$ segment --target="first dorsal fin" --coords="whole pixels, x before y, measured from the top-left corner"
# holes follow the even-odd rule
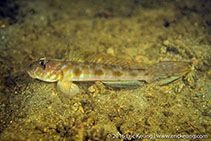
[[[81,53],[78,51],[71,51],[68,49],[66,49],[65,58],[66,61],[81,62],[85,62],[85,58],[87,57],[88,53],[84,52],[85,53]]]
[[[120,58],[115,56],[104,54],[98,54],[87,52],[80,53],[79,51],[68,51],[66,54],[65,60],[67,60],[75,62],[92,63],[107,64],[112,65],[116,65],[128,67],[133,68],[141,69],[145,69],[146,67],[146,65],[142,63],[141,65],[139,62],[130,60],[128,59]]]

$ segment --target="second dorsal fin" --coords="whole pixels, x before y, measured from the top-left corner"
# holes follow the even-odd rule
[[[87,52],[80,53],[79,51],[68,51],[66,54],[65,60],[73,61],[75,62],[92,63],[107,64],[112,65],[116,65],[123,66],[127,67],[140,69],[144,69],[146,68],[146,64],[141,63],[141,65],[139,62],[114,56],[105,54],[98,54]]]

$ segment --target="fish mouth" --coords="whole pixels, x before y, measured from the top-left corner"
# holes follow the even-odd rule
[[[27,71],[27,73],[28,73],[30,77],[35,78],[37,77],[34,75],[35,74],[30,71]]]

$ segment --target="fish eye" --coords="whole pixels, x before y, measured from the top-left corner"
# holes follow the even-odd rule
[[[44,66],[46,64],[42,61],[41,60],[40,65]]]
[[[41,57],[39,60],[39,64],[44,67],[45,70],[46,64],[46,57]]]

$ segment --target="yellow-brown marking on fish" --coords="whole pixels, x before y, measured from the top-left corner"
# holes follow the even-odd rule
[[[84,73],[84,77],[85,75],[86,77],[90,75],[89,71],[85,71]]]
[[[52,73],[51,71],[49,75],[47,75],[46,79],[48,79],[52,76],[54,75],[55,71],[52,71]],[[43,72],[43,74],[44,74],[44,73]],[[45,75],[46,75],[46,74],[45,73]]]
[[[68,62],[63,62],[59,68],[63,73],[64,74],[70,69],[71,65],[69,66],[70,65],[66,63]]]
[[[90,67],[88,67],[92,70],[94,70],[95,69],[95,65],[94,64],[90,64]]]
[[[63,72],[63,69],[62,68],[65,63],[63,62],[61,62],[56,68],[56,70],[62,70]]]
[[[79,68],[75,68],[73,71],[73,73],[75,76],[79,76],[83,73],[82,72]]]
[[[64,73],[71,69],[73,69],[73,64],[71,63],[67,63],[66,66],[67,67],[63,69],[63,71]]]
[[[81,68],[83,72],[84,77],[85,76],[89,76],[90,74],[88,65],[84,65],[84,63],[81,67]]]
[[[62,70],[58,70],[57,68],[57,74],[55,71],[56,75],[55,79],[59,78],[60,76],[60,80],[63,80],[64,74]]]
[[[41,72],[39,67],[34,73],[37,75],[40,75]]]
[[[82,71],[87,71],[88,70],[88,66],[84,64],[81,66]]]
[[[67,73],[67,77],[70,78],[72,77],[72,74],[71,73]]]
[[[110,71],[114,68],[110,65],[103,65],[103,67],[101,67],[107,71],[108,69]]]
[[[40,78],[41,76],[42,78],[47,75],[47,72],[40,73],[43,71],[41,69],[37,69],[39,70],[35,73],[38,75],[39,74],[40,75],[41,74]]]
[[[129,75],[133,77],[139,76],[138,75],[138,74],[133,72],[129,73]]]
[[[94,75],[100,76],[104,74],[105,73],[101,70],[99,69],[94,71]]]
[[[122,70],[125,71],[125,72],[131,70],[129,68],[125,67],[123,67]]]
[[[111,74],[114,76],[118,76],[118,77],[123,75],[124,74],[119,71],[115,71]]]

